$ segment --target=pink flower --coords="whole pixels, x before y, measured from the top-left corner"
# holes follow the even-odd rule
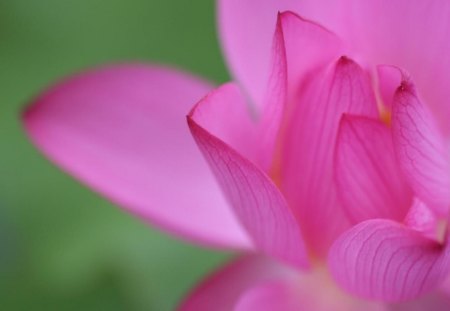
[[[240,250],[247,253],[206,280],[181,305],[180,310],[450,310],[449,285],[445,283],[450,267],[450,248],[447,242],[447,225],[450,203],[450,104],[450,3],[446,1],[413,1],[221,0],[218,4],[220,33],[227,60],[237,82],[225,84],[197,101],[212,88],[208,83],[184,73],[152,65],[127,65],[106,67],[77,75],[48,90],[25,112],[24,121],[32,140],[56,163],[94,189],[140,217],[174,234],[205,245]]]

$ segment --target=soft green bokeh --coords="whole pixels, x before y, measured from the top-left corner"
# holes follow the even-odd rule
[[[137,60],[171,64],[219,82],[228,79],[216,39],[214,1],[148,0],[0,0],[0,303],[0,310],[171,310],[187,290],[208,272],[225,260],[227,255],[200,249],[175,240],[150,228],[102,199],[54,167],[36,151],[26,138],[20,123],[20,111],[29,100],[41,90],[59,78],[87,67],[110,62]]]

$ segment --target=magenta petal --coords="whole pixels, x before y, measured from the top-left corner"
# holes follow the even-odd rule
[[[307,262],[307,256],[298,224],[282,194],[267,175],[253,163],[226,142],[228,133],[241,133],[241,139],[246,142],[248,146],[256,145],[256,137],[253,143],[246,140],[246,121],[239,125],[235,120],[244,120],[246,118],[224,113],[218,119],[218,114],[214,113],[215,109],[222,111],[221,105],[226,105],[228,111],[235,111],[239,109],[229,108],[236,105],[245,107],[242,98],[233,85],[225,85],[211,93],[195,107],[188,118],[188,124],[195,139],[232,205],[236,214],[254,241],[257,248],[268,254],[291,264],[299,266],[305,266]],[[209,115],[204,113],[209,110]]]
[[[341,286],[354,294],[367,298],[388,301],[401,301],[415,298],[436,288],[444,280],[450,269],[450,248],[426,237],[419,232],[391,220],[374,219],[363,222],[348,230],[333,244],[329,254],[329,268],[335,279]]]
[[[273,158],[280,160],[278,137],[283,135],[284,128],[280,127],[287,109],[287,103],[294,101],[297,94],[298,87],[308,78],[308,73],[324,65],[337,58],[341,48],[341,42],[335,35],[315,23],[307,21],[291,12],[279,13],[272,49],[272,61],[267,89],[265,94],[261,120],[260,124],[263,130],[260,143],[263,150],[260,154],[260,164],[267,170],[276,168],[280,163],[273,163]],[[264,150],[274,150],[276,154],[272,152],[264,152]]]
[[[384,105],[384,109],[390,112],[392,108],[392,103],[394,99],[394,95],[403,78],[402,73],[398,68],[392,66],[384,65],[378,65],[377,68],[378,85],[380,93],[380,96]]]
[[[25,127],[32,140],[47,156],[64,169],[100,193],[142,218],[182,237],[208,244],[231,247],[250,247],[249,239],[236,220],[194,142],[185,123],[185,116],[194,103],[212,87],[208,84],[192,76],[172,70],[146,65],[118,65],[83,73],[68,79],[52,88],[39,97],[27,110],[24,116]]]
[[[179,311],[228,311],[233,309],[242,294],[248,289],[262,282],[277,278],[283,278],[293,272],[284,268],[265,258],[257,256],[246,256],[234,261],[215,273],[198,286],[186,299],[181,305]]]
[[[311,247],[320,254],[325,254],[332,242],[347,226],[347,218],[338,201],[333,174],[333,160],[334,150],[340,119],[343,113],[351,113],[376,117],[378,113],[370,80],[367,73],[356,63],[346,57],[342,57],[327,69],[315,71],[306,84],[298,92],[296,106],[291,115],[283,143],[282,180],[283,189],[290,204],[298,215],[305,238]]]
[[[265,94],[260,125],[264,130],[264,134],[259,141],[262,149],[281,151],[276,147],[277,139],[284,128],[280,128],[287,109],[287,104],[295,100],[299,86],[307,80],[309,72],[337,58],[340,54],[342,45],[340,39],[330,32],[319,25],[306,20],[291,12],[279,13],[272,48],[272,60],[268,84]],[[277,166],[279,163],[272,163],[274,153],[260,152],[260,156],[263,167]],[[275,158],[281,156],[277,154]]]
[[[438,291],[432,293],[418,299],[406,302],[394,304],[390,306],[387,310],[394,311],[446,311],[450,310],[450,296]]]
[[[440,290],[446,294],[446,295],[450,297],[450,275],[448,275],[444,282],[441,285],[441,286]]]
[[[444,215],[448,212],[450,205],[450,170],[449,159],[442,135],[438,130],[430,113],[418,97],[415,88],[411,82],[405,80],[398,89],[394,98],[392,112],[392,128],[395,151],[402,169],[411,187],[419,198],[432,208],[436,210],[439,214]]]
[[[388,218],[393,220],[402,221],[407,213],[412,199],[411,191],[404,180],[401,172],[396,161],[390,130],[383,122],[367,118],[345,115],[341,121],[335,152],[335,175],[338,191],[344,207],[351,220],[356,223],[373,218]]]

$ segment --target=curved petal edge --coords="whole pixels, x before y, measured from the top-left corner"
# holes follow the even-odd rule
[[[190,75],[171,69],[152,65],[124,64],[95,69],[70,77],[54,86],[39,96],[26,110],[23,116],[24,127],[31,140],[48,158],[82,182],[132,213],[143,219],[183,238],[211,246],[244,249],[252,248],[251,242],[231,211],[220,189],[192,139],[185,123],[185,116],[195,102],[211,89],[210,84]]]

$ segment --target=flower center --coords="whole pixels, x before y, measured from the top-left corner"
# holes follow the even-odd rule
[[[373,303],[361,300],[343,291],[334,281],[325,265],[320,264],[313,267],[309,272],[298,274],[297,273],[294,279],[294,290],[302,295],[302,305],[308,309],[313,310],[333,310],[337,311],[362,310],[369,310],[373,311],[382,309],[380,304],[373,302]],[[322,298],[326,296],[326,300]]]

